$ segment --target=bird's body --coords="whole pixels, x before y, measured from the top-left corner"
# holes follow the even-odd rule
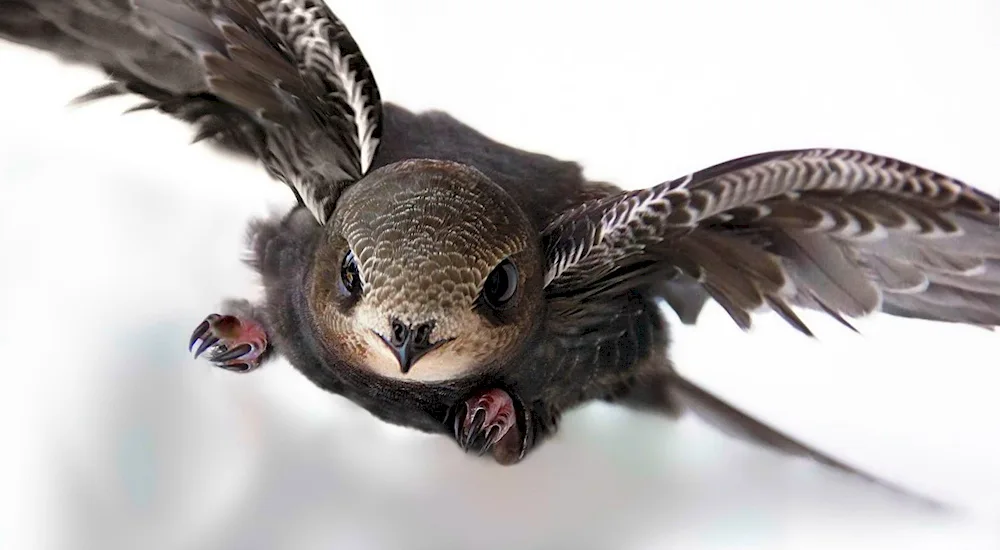
[[[323,357],[323,338],[314,339],[314,328],[304,329],[295,304],[309,300],[298,292],[305,288],[265,284],[266,288],[287,290],[291,292],[268,292],[269,315],[281,329],[275,331],[277,349],[290,350],[292,363],[324,388],[350,398],[384,420],[432,432],[451,431],[453,408],[479,389],[502,386],[524,402],[538,404],[531,414],[540,424],[532,429],[543,431],[554,429],[560,412],[591,399],[621,397],[640,372],[666,374],[666,329],[655,291],[637,290],[591,321],[612,335],[627,329],[631,335],[615,343],[630,355],[619,361],[594,361],[578,364],[557,360],[566,354],[541,325],[535,328],[520,351],[503,356],[503,363],[482,366],[476,373],[454,372],[441,374],[424,365],[404,375],[397,365],[374,360],[365,368],[352,368],[349,364],[331,374]],[[477,169],[505,192],[525,215],[533,231],[539,233],[560,214],[593,199],[621,192],[610,183],[586,181],[578,164],[510,147],[492,140],[443,112],[415,113],[386,102],[383,140],[373,162],[374,170],[412,159],[450,161]],[[323,234],[301,206],[286,219],[264,222],[258,227],[265,238],[258,239],[256,257],[265,278],[307,277],[307,265],[294,265],[303,272],[295,277],[280,271],[270,255],[307,258]],[[301,232],[284,230],[299,217]],[[440,228],[425,224],[432,239]],[[337,258],[331,258],[327,263],[339,268]],[[608,338],[604,332],[597,332],[594,339]],[[333,272],[326,275],[333,280],[340,274]],[[282,336],[293,340],[281,345]],[[309,350],[299,356],[294,350]]]
[[[742,328],[749,328],[752,312],[768,308],[808,335],[793,306],[823,311],[841,321],[873,312],[994,327],[1000,324],[1000,210],[997,199],[942,174],[871,153],[831,148],[779,151],[740,158],[639,191],[624,191],[610,183],[586,181],[579,165],[499,144],[442,112],[416,113],[382,101],[371,70],[344,25],[317,0],[79,0],[13,0],[0,15],[0,36],[102,68],[113,82],[87,95],[88,99],[134,92],[149,100],[141,107],[160,110],[196,125],[199,136],[254,158],[295,193],[299,206],[280,219],[257,221],[251,227],[252,264],[262,276],[266,295],[259,305],[236,299],[198,326],[190,343],[222,368],[251,371],[269,356],[282,355],[317,386],[350,399],[386,421],[453,436],[465,449],[491,453],[499,463],[515,463],[556,430],[560,414],[582,403],[603,399],[674,415],[689,410],[757,443],[858,472],[748,417],[677,374],[670,365],[663,301],[691,324],[707,299],[715,299]]]

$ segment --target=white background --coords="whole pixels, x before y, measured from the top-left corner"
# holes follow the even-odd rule
[[[685,373],[761,417],[865,470],[962,507],[962,514],[938,517],[863,482],[731,441],[692,419],[677,423],[595,405],[567,416],[560,436],[519,466],[507,469],[463,456],[450,441],[382,424],[348,402],[317,390],[283,361],[248,376],[231,375],[190,359],[184,347],[191,328],[225,296],[256,296],[256,281],[240,261],[245,220],[290,205],[288,193],[253,166],[187,143],[192,131],[157,114],[117,115],[132,99],[67,109],[68,100],[101,81],[98,74],[5,44],[0,51],[0,343],[5,355],[0,371],[0,549],[17,549],[595,548],[994,549],[1000,547],[1000,335],[983,330],[879,317],[858,323],[862,337],[813,315],[806,316],[820,337],[810,342],[768,314],[745,336],[713,304],[697,328],[677,328],[674,357]],[[385,98],[415,109],[442,108],[500,141],[582,162],[589,177],[644,187],[736,156],[779,148],[834,146],[865,149],[921,164],[999,193],[996,161],[1000,137],[1000,5],[992,0],[920,2],[914,0],[629,2],[330,2],[364,49]]]

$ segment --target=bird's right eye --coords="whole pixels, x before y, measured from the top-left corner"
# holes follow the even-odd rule
[[[348,250],[343,260],[341,270],[341,286],[344,294],[352,295],[356,295],[361,292],[362,284],[358,263],[353,251]]]

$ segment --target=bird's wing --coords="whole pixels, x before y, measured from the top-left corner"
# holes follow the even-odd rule
[[[820,310],[841,321],[880,310],[891,314],[996,327],[1000,322],[1000,204],[997,199],[949,177],[896,160],[862,152],[842,150],[796,150],[760,154],[727,162],[645,190],[628,191],[584,204],[558,217],[542,234],[546,253],[545,290],[551,306],[547,321],[552,334],[585,338],[600,345],[591,358],[578,349],[567,361],[616,357],[641,349],[647,336],[646,323],[625,314],[610,315],[635,290],[665,297],[681,315],[696,316],[704,292],[720,303],[743,329],[751,327],[751,313],[771,308],[797,329],[810,333],[791,306]],[[897,490],[904,491],[821,452],[750,417],[672,370],[668,380],[638,381],[629,402],[670,413],[690,411],[732,435],[783,452],[806,457]],[[675,294],[663,290],[667,280],[679,284]]]
[[[288,184],[321,224],[327,220],[342,189],[367,173],[381,138],[382,104],[372,72],[349,31],[320,0],[5,0],[0,11],[0,38],[52,52],[67,61],[87,64],[104,71],[112,81],[82,97],[86,100],[128,93],[140,94],[148,100],[137,108],[156,109],[197,125],[197,139],[208,139],[260,159],[271,175]]]
[[[584,204],[560,216],[542,232],[547,259],[545,289],[556,314],[586,313],[579,305],[675,276],[693,279],[745,330],[751,326],[751,312],[770,308],[806,335],[811,333],[790,306],[820,310],[847,324],[846,318],[862,316],[880,310],[893,315],[994,327],[1000,324],[1000,217],[997,198],[939,173],[886,157],[851,150],[792,150],[760,154],[733,160],[648,189],[626,192]]]

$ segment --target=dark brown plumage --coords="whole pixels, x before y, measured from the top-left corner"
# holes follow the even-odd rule
[[[386,421],[453,436],[465,450],[492,454],[499,463],[516,463],[556,430],[561,413],[598,398],[675,415],[690,410],[749,440],[864,475],[751,419],[677,374],[667,356],[669,337],[659,304],[664,299],[691,323],[709,296],[723,306],[740,326],[749,329],[752,313],[770,308],[801,332],[810,333],[793,307],[814,308],[842,321],[875,312],[992,327],[1000,324],[1000,211],[997,199],[939,173],[873,154],[846,150],[785,150],[737,159],[643,190],[626,192],[606,183],[585,181],[578,165],[498,144],[443,113],[415,114],[381,100],[372,72],[342,23],[317,0],[135,0],[96,1],[16,0],[0,14],[0,35],[106,70],[112,83],[85,96],[91,99],[128,92],[146,96],[141,107],[160,110],[197,125],[199,136],[258,159],[296,194],[300,205],[279,220],[258,221],[251,227],[251,248],[267,294],[260,306],[234,300],[197,327],[190,344],[220,367],[247,372],[279,353],[322,389],[344,395]]]

